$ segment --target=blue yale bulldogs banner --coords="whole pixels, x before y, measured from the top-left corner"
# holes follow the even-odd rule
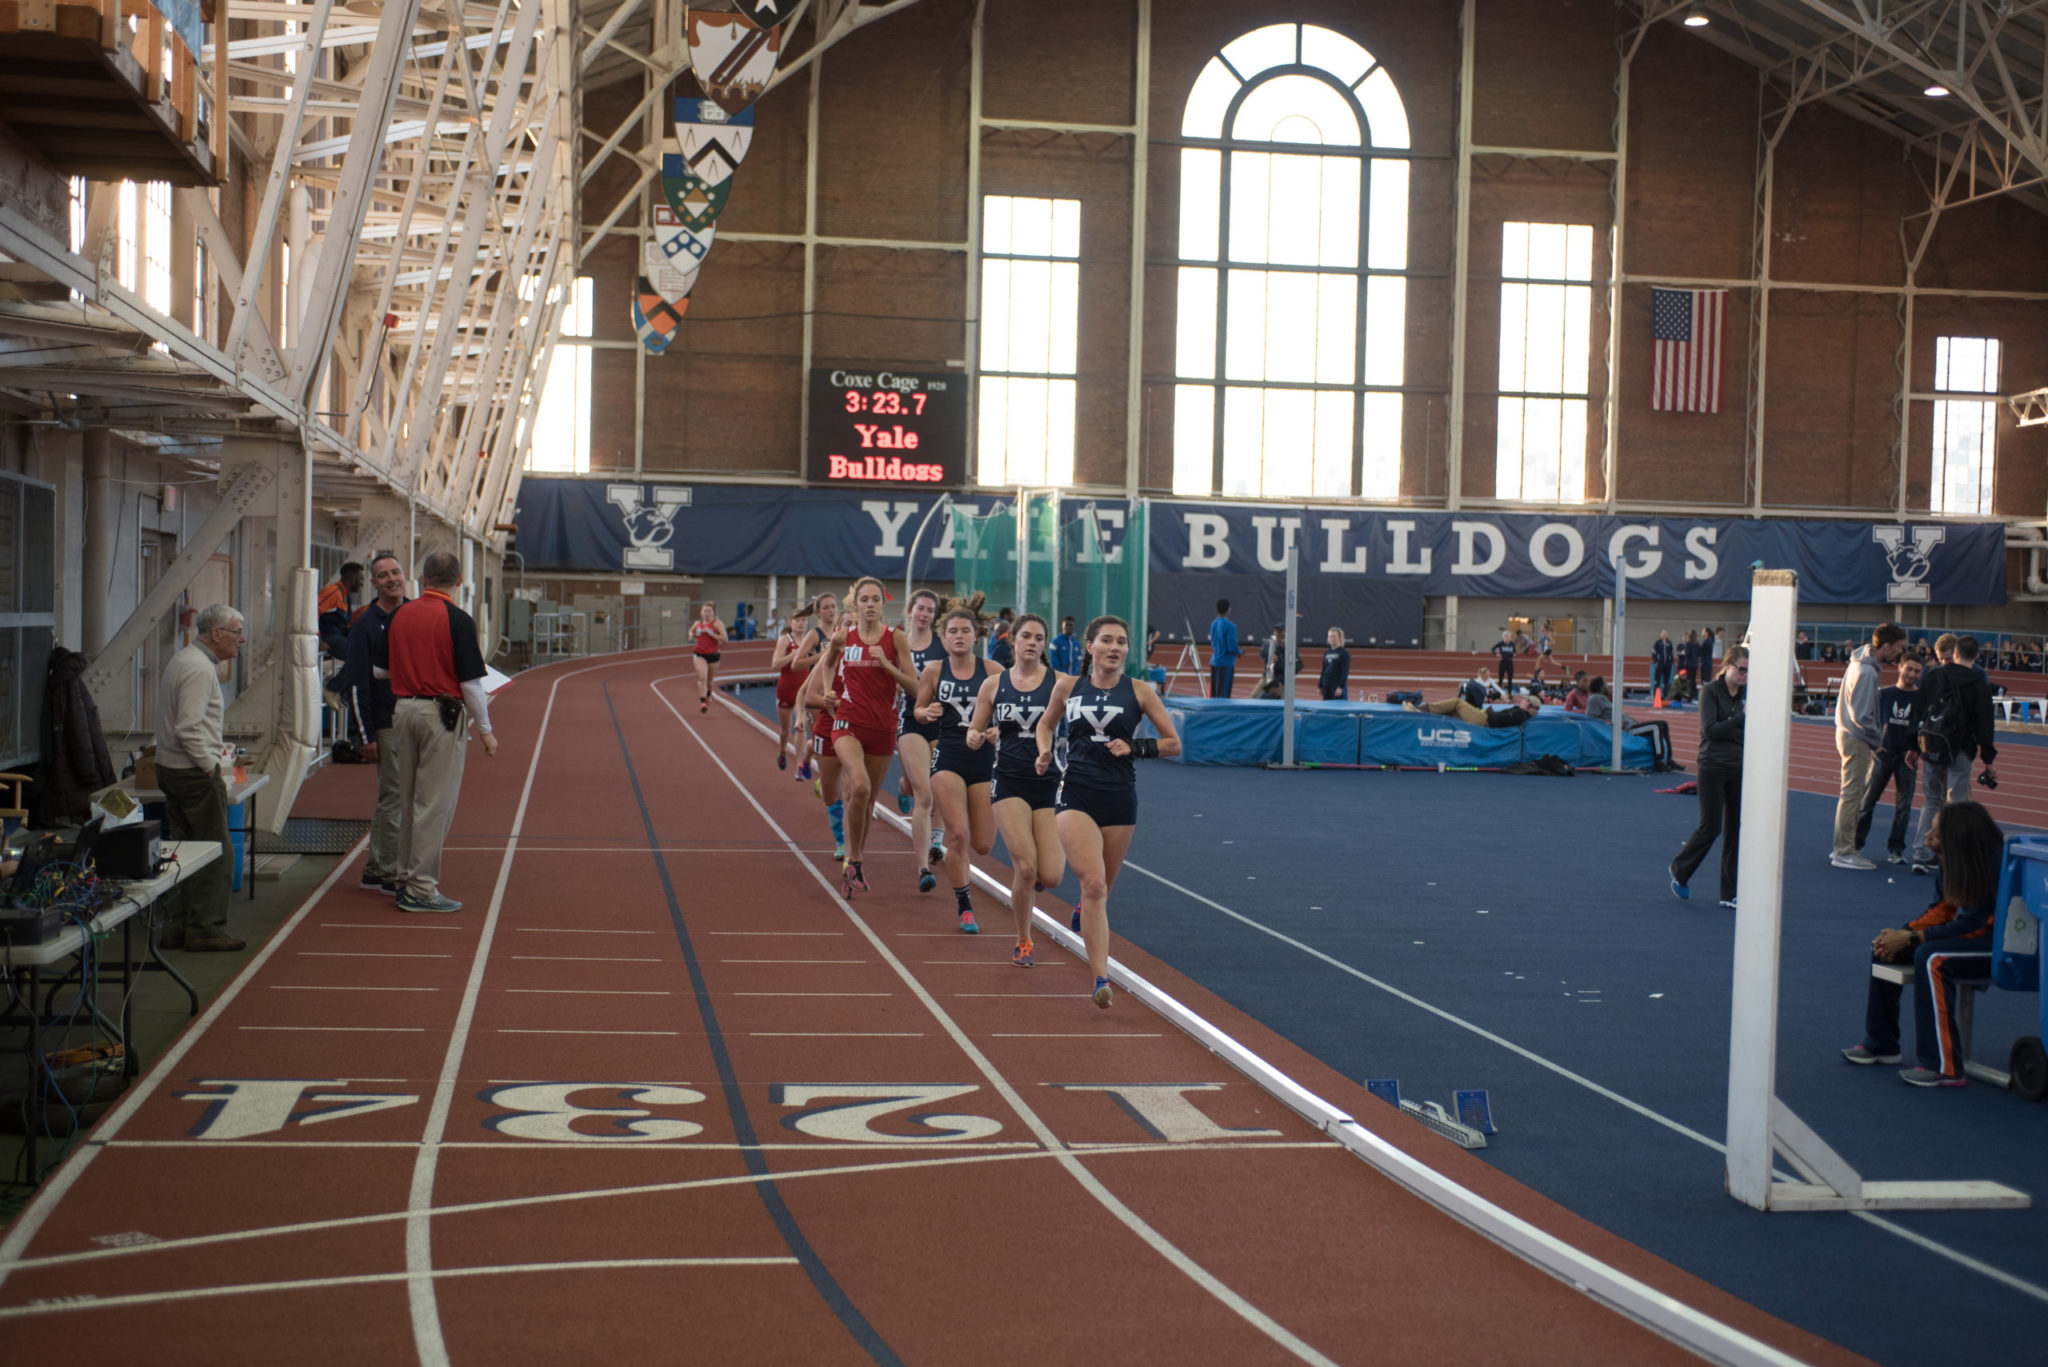
[[[1390,510],[1350,511],[1159,500],[1150,509],[1150,563],[1155,597],[1174,580],[1196,598],[1234,595],[1199,591],[1199,580],[1274,579],[1283,571],[1286,536],[1301,540],[1305,597],[1367,581],[1401,591],[1395,605],[1405,622],[1420,595],[1602,598],[1612,594],[1614,554],[1627,564],[1631,597],[1734,601],[1748,597],[1752,563],[1798,571],[1802,602],[1830,604],[1992,604],[2005,602],[2004,527],[2000,524],[1724,520],[1476,514]],[[1007,509],[1009,498],[963,493],[933,516],[937,493],[568,479],[525,479],[518,497],[518,547],[531,568],[634,573],[864,575],[951,578],[957,520]],[[1096,503],[1104,557],[1113,563],[1125,555],[1126,505],[1106,498]]]
[[[1748,598],[1753,563],[1798,572],[1801,602],[1829,604],[1980,604],[2006,601],[2003,524],[1891,523],[1475,514],[1391,510],[1366,512],[1159,501],[1150,512],[1152,574],[1274,574],[1285,570],[1285,541],[1291,530],[1303,546],[1302,575],[1407,580],[1429,595],[1611,598],[1616,555],[1627,565],[1630,597],[1732,601]]]

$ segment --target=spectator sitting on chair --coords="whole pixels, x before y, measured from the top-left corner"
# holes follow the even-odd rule
[[[1913,963],[1915,985],[1916,1065],[1898,1074],[1909,1084],[1924,1087],[1965,1085],[1966,1080],[1956,1017],[1957,985],[1988,979],[1991,965],[1991,936],[2004,842],[2003,832],[1981,805],[1963,800],[1942,806],[1927,842],[1940,861],[1935,904],[1904,928],[1881,930],[1872,941],[1872,963]],[[1861,1044],[1841,1051],[1846,1061],[1863,1066],[1901,1062],[1898,1009],[1901,985],[1872,976],[1868,986],[1865,1035]]]
[[[1584,670],[1574,671],[1570,687],[1566,693],[1563,705],[1568,712],[1583,713],[1587,711],[1589,693],[1587,676]]]
[[[1454,697],[1417,707],[1413,704],[1403,704],[1406,710],[1455,717],[1470,724],[1495,728],[1519,727],[1538,714],[1541,705],[1535,698],[1525,695],[1516,699],[1512,705],[1501,707],[1482,707],[1471,704],[1462,697]]]
[[[1318,681],[1319,693],[1324,700],[1348,700],[1348,678],[1350,658],[1341,628],[1332,625],[1327,634],[1327,646]]]

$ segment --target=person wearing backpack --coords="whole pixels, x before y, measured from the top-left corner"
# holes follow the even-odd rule
[[[1842,678],[1837,699],[1835,737],[1841,761],[1840,788],[1830,861],[1836,868],[1870,870],[1877,866],[1858,851],[1855,833],[1878,753],[1883,747],[1878,705],[1883,669],[1896,661],[1904,651],[1906,632],[1897,623],[1886,622],[1874,630],[1870,644],[1855,651]]]
[[[1982,758],[1985,786],[1996,788],[1995,758],[1996,752],[1992,697],[1986,677],[1974,667],[1980,644],[1970,635],[1952,638],[1945,634],[1935,645],[1942,663],[1927,674],[1920,689],[1918,736],[1921,753],[1924,797],[1912,863],[1915,874],[1930,873],[1936,860],[1927,839],[1944,804],[1970,800],[1972,759]]]

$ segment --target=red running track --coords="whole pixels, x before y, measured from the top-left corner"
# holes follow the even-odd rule
[[[469,905],[455,917],[408,916],[357,886],[360,853],[332,876],[48,1183],[0,1244],[0,1328],[17,1362],[77,1349],[156,1360],[267,1363],[552,1363],[638,1353],[669,1362],[1382,1361],[1454,1352],[1487,1361],[1645,1363],[1685,1360],[1687,1353],[1407,1194],[1128,997],[1105,1013],[1087,1002],[1085,967],[1053,951],[1028,972],[1009,965],[1007,936],[960,937],[942,900],[915,895],[906,843],[884,831],[868,855],[877,890],[849,906],[829,886],[822,812],[736,711],[697,712],[680,654],[649,653],[529,671],[493,710],[506,746],[494,762],[473,751],[443,886]],[[1372,1102],[1361,1090],[1121,942],[1118,956],[1377,1132],[1482,1196],[1710,1316],[1809,1362],[1857,1361],[1612,1238]],[[363,784],[361,772],[321,775],[311,794]]]

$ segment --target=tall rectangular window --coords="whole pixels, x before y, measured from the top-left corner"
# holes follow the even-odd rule
[[[1503,225],[1496,498],[1544,502],[1584,502],[1586,493],[1593,228],[1589,225],[1510,222]]]
[[[1069,485],[1073,479],[1078,331],[1079,200],[984,196],[982,222],[977,481],[986,485]]]
[[[1937,337],[1934,388],[1941,394],[1973,397],[1939,397],[1934,404],[1929,508],[1934,513],[1987,515],[1993,512],[1996,400],[1978,397],[1998,393],[2002,344],[1995,338]]]
[[[169,316],[172,309],[171,269],[172,231],[171,186],[165,182],[148,182],[144,188],[145,228],[143,246],[142,292],[149,305],[160,313]]]
[[[528,472],[554,474],[586,474],[590,468],[591,378],[592,278],[585,276],[575,279],[569,299],[563,302],[560,329],[533,420],[525,466]]]

